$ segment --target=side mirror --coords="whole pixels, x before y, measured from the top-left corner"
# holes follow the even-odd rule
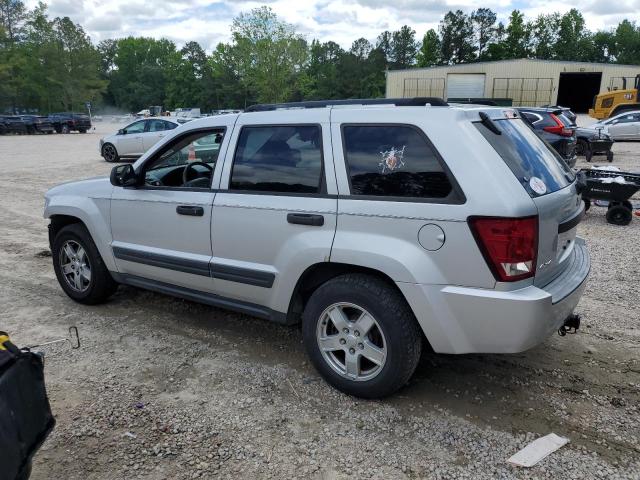
[[[130,164],[125,164],[116,166],[112,170],[110,176],[110,181],[112,185],[116,186],[125,187],[130,187],[138,185],[138,177],[132,165]]]
[[[124,129],[119,129],[117,133],[119,135],[124,135],[126,134],[126,130]]]

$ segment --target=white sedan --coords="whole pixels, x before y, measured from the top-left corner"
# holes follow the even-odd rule
[[[604,133],[609,134],[615,141],[626,140],[640,140],[640,111],[629,111],[614,116],[608,119],[602,120],[590,126],[596,129],[602,128]]]
[[[176,128],[181,125],[174,119],[166,118],[148,118],[138,120],[117,131],[117,133],[107,136],[100,140],[99,148],[101,156],[108,162],[116,162],[123,158],[136,158],[140,156],[166,135],[168,131]]]

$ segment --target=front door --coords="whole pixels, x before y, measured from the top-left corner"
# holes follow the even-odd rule
[[[145,183],[136,188],[115,187],[112,195],[111,208],[112,245],[118,273],[202,291],[211,291],[213,282],[209,273],[209,263],[212,255],[210,231],[212,207],[214,195],[211,185],[216,167],[218,154],[226,148],[225,126],[188,131],[174,139],[147,160],[136,166],[137,171]],[[195,152],[193,145],[198,142],[211,145],[210,152],[201,149]]]
[[[119,135],[117,148],[119,156],[140,156],[143,152],[143,142],[142,137],[146,127],[146,120],[140,120],[133,123],[122,129],[122,131]]]
[[[225,162],[219,191],[214,202],[212,229],[213,257],[211,267],[217,293],[240,301],[260,305],[281,313],[286,313],[290,297],[299,278],[310,265],[329,261],[332,243],[336,227],[337,190],[333,166],[329,126],[329,109],[318,124],[319,111],[282,111],[277,126],[258,115],[241,115],[234,129],[232,145],[236,145],[234,155]]]

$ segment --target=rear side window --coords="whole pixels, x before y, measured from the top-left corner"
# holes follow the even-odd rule
[[[323,189],[321,130],[319,126],[303,125],[286,125],[282,126],[259,126],[243,127],[239,137],[235,154],[230,186],[230,190],[241,190],[288,193],[322,193]]]
[[[569,185],[575,177],[570,168],[553,149],[543,142],[536,134],[519,119],[507,120],[493,120],[496,127],[501,131],[500,135],[490,131],[482,122],[475,123],[476,127],[497,152],[532,197],[538,196],[557,191]]]
[[[369,125],[345,125],[343,129],[344,152],[351,188],[351,195],[444,199],[455,196],[453,187],[435,151],[417,129],[409,126]]]

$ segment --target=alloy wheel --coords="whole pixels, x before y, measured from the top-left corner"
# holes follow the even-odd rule
[[[83,246],[74,240],[67,240],[61,247],[59,256],[60,268],[64,278],[70,288],[79,292],[85,292],[89,287],[91,283],[91,266],[85,250]]]
[[[103,148],[103,155],[105,159],[107,162],[111,162],[115,161],[116,156],[116,152],[115,148],[111,145],[105,145]]]
[[[363,308],[357,305],[349,303],[336,303],[325,309],[319,318],[316,333],[317,343],[324,359],[333,370],[343,377],[355,381],[366,381],[375,378],[382,370],[385,364],[387,355],[387,345],[384,334],[380,326],[373,316]]]

